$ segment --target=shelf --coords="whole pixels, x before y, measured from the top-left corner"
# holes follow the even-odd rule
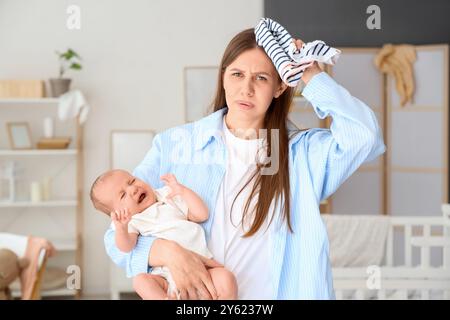
[[[54,246],[55,247],[57,251],[74,251],[77,249],[76,242],[74,239],[57,239],[55,240],[49,240]]]
[[[41,297],[62,297],[66,296],[70,299],[80,296],[82,290],[67,289],[65,279],[69,275],[65,274],[67,264],[84,265],[82,260],[83,254],[80,239],[84,235],[82,222],[83,208],[81,204],[82,195],[81,191],[84,185],[83,172],[82,145],[83,127],[75,119],[68,126],[64,126],[64,135],[71,138],[71,145],[66,149],[38,149],[35,143],[31,149],[10,149],[6,142],[0,148],[0,161],[21,161],[24,165],[23,176],[18,177],[23,184],[35,176],[28,173],[28,169],[43,170],[42,175],[50,175],[54,166],[46,165],[55,162],[69,162],[75,169],[75,176],[72,175],[72,170],[61,178],[64,184],[57,186],[63,190],[48,201],[33,202],[27,197],[16,197],[14,202],[0,201],[0,215],[11,214],[25,212],[26,216],[17,215],[17,220],[27,218],[30,234],[34,230],[52,243],[58,253],[62,256],[56,259],[50,258],[47,262],[55,267],[62,268],[62,274],[56,273],[58,280],[57,282],[48,283],[48,290],[41,290]],[[5,121],[28,121],[35,125],[46,115],[56,117],[55,111],[61,101],[59,97],[23,98],[6,98],[0,97],[0,118]],[[51,215],[60,212],[75,219],[75,223],[61,225],[61,230],[52,230],[56,227]],[[20,294],[20,290],[12,290],[17,298]],[[49,212],[44,218],[40,213]],[[34,167],[44,165],[42,169]],[[60,282],[64,276],[64,283]],[[56,235],[54,231],[59,231]]]
[[[41,297],[61,296],[75,296],[77,292],[77,290],[62,288],[60,289],[46,290],[42,290],[40,293]],[[21,294],[19,290],[11,290],[11,293],[14,298],[17,298],[21,296]]]
[[[28,201],[6,202],[0,202],[0,208],[12,208],[33,207],[76,207],[77,205],[77,201],[75,200],[52,200],[54,201],[50,201],[34,202]]]
[[[62,288],[61,289],[47,290],[45,290],[41,291],[41,295],[42,297],[51,296],[75,296],[77,292],[77,290]]]
[[[40,156],[55,155],[59,156],[72,155],[77,155],[78,151],[75,149],[38,149],[22,150],[18,150],[0,149],[0,156]]]
[[[0,98],[0,105],[5,104],[55,104],[59,102],[59,98],[53,98],[48,97],[44,98]]]

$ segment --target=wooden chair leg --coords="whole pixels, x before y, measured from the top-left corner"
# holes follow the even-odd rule
[[[45,256],[43,260],[40,268],[38,271],[38,272],[33,288],[31,296],[31,300],[40,300],[41,298],[41,286],[46,267],[47,260],[47,256]]]

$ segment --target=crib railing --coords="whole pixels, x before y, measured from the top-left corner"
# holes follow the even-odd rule
[[[450,206],[443,205],[443,217],[390,217],[390,227],[386,243],[385,257],[383,265],[377,266],[342,268],[333,268],[334,286],[337,299],[429,299],[433,298],[450,299]],[[431,256],[431,248],[439,248],[442,253],[442,264],[432,266]],[[403,249],[400,255],[403,259],[402,264],[397,262],[399,255],[395,256],[396,241],[403,242]],[[413,264],[413,251],[416,247],[420,251],[418,264]]]

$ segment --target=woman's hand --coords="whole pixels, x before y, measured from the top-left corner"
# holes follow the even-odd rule
[[[192,251],[186,249],[174,242],[165,242],[166,246],[164,251],[165,251],[166,256],[164,265],[168,267],[178,290],[180,294],[180,298],[184,300],[188,299],[195,300],[201,299],[202,300],[217,299],[217,294],[210,275],[206,268],[207,267],[224,267],[213,259],[208,259]]]
[[[321,72],[322,72],[322,70],[317,62],[315,61],[313,64],[306,69],[305,70],[302,76],[301,80],[306,84],[308,84],[308,83],[313,76]],[[294,39],[294,42],[298,49],[301,49],[304,43],[302,40],[298,39]]]
[[[301,39],[294,39],[294,42],[298,50],[299,48],[299,51],[302,47],[304,43]]]
[[[206,268],[207,267],[223,267],[222,265],[212,259],[208,259],[178,245],[176,251],[167,265],[170,271],[179,293],[182,300],[190,299],[191,300],[216,300],[218,296],[210,275]]]

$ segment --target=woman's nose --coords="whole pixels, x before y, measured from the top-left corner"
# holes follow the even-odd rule
[[[249,97],[253,96],[254,92],[253,83],[251,79],[245,80],[245,83],[243,85],[242,95],[249,96]]]

